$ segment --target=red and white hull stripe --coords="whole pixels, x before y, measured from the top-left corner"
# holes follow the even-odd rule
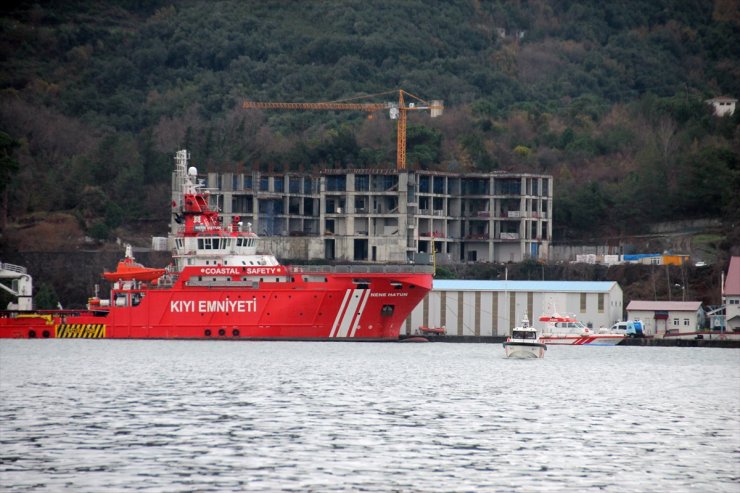
[[[616,345],[624,339],[624,337],[619,335],[584,335],[582,336],[541,336],[540,341],[549,345]]]
[[[331,338],[339,338],[354,337],[359,324],[362,312],[369,297],[371,289],[348,289],[345,294],[340,308],[334,321],[330,335]]]

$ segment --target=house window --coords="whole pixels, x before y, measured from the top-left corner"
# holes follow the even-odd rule
[[[580,293],[580,311],[581,313],[585,313],[587,304],[586,301],[586,293]]]
[[[604,295],[603,293],[599,293],[598,296],[598,313],[604,313]]]
[[[679,326],[680,320],[678,319],[673,319],[673,325],[675,326]]]
[[[690,324],[690,320],[688,318],[684,318],[686,319],[683,319],[683,325],[685,326],[689,326]]]

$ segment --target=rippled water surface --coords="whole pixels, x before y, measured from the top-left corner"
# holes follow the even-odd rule
[[[543,360],[506,360],[500,344],[431,344],[291,342],[0,340],[0,488],[7,491],[165,491],[594,491],[621,492],[740,491],[740,349],[618,347],[550,347]]]

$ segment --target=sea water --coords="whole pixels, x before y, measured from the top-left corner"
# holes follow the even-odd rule
[[[4,340],[0,342],[0,489],[7,491],[98,492],[273,491],[452,491],[740,492],[740,349],[550,346],[543,360],[507,360],[501,344],[58,340]]]

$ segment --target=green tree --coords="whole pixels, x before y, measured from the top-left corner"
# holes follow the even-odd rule
[[[115,229],[122,224],[125,216],[124,210],[117,204],[113,202],[107,202],[105,209],[105,218],[104,222],[107,227],[111,229]]]
[[[87,230],[90,237],[96,240],[101,241],[107,241],[110,237],[111,234],[110,229],[104,222],[96,222]]]
[[[37,292],[34,298],[36,308],[42,310],[56,309],[59,304],[59,299],[53,286],[46,283],[42,283]]]
[[[738,154],[728,148],[706,147],[686,157],[680,177],[681,203],[681,208],[685,214],[694,217],[720,217],[724,212],[728,212],[734,197],[738,195],[738,178],[740,174]]]
[[[406,142],[407,146],[406,153],[407,151],[406,159],[408,164],[417,163],[423,167],[428,167],[439,160],[441,148],[442,136],[439,130],[419,125],[409,125],[407,128],[407,137]]]
[[[15,150],[21,145],[18,141],[11,138],[7,133],[0,131],[0,193],[4,192],[8,186],[14,174],[18,172],[20,166],[14,157]]]

